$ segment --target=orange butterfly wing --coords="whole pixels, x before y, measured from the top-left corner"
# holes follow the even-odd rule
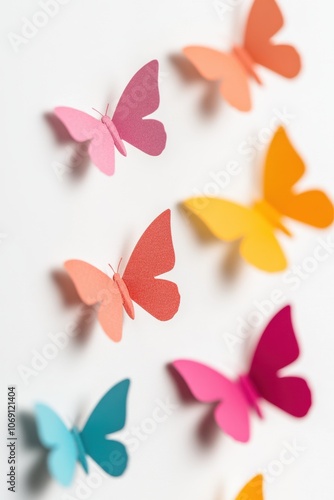
[[[271,38],[283,27],[284,23],[282,14],[275,0],[255,0],[251,9],[248,20],[245,34],[244,47],[253,60],[257,63],[287,78],[293,78],[300,72],[301,66],[301,60],[299,55],[295,48],[290,45],[277,44],[271,43]]]
[[[131,299],[156,318],[163,321],[169,320],[175,315],[179,308],[180,298],[179,292],[176,284],[170,281],[156,278],[158,276],[172,270],[175,264],[175,256],[172,239],[170,223],[171,210],[166,210],[151,223],[138,242],[130,258],[124,273],[123,279],[128,289]]]
[[[236,499],[237,500],[263,500],[263,476],[261,475],[257,475],[249,481],[239,494]]]
[[[222,80],[220,88],[220,92],[227,102],[236,108],[241,111],[249,111],[251,108],[251,100],[248,74],[235,56],[205,47],[195,46],[190,46],[183,49],[184,54],[204,78],[210,81],[218,81]]]
[[[303,161],[292,145],[284,129],[280,127],[275,134],[269,148],[266,159],[264,179],[264,198],[281,214],[318,228],[324,228],[329,226],[333,221],[333,205],[325,193],[319,190],[312,190],[299,193],[294,193],[293,188],[296,183],[305,173],[305,165]]]
[[[123,303],[121,295],[115,282],[102,272],[93,266],[80,260],[70,260],[65,263],[65,268],[69,274],[73,282],[82,301],[88,305],[100,304],[98,315],[98,319],[101,326],[107,335],[116,342],[120,341],[122,337],[123,313]]]

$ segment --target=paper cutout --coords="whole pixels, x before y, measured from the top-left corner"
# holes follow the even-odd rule
[[[299,349],[291,319],[291,307],[287,306],[277,313],[267,326],[256,348],[249,372],[233,381],[211,368],[201,363],[189,360],[179,360],[172,363],[187,384],[195,399],[204,403],[216,403],[214,415],[217,425],[226,433],[236,440],[242,442],[247,442],[250,437],[250,410],[255,411],[259,417],[264,418],[259,404],[261,399],[264,399],[291,415],[300,418],[307,414],[311,406],[311,393],[306,381],[300,377],[290,376],[281,376],[280,371],[294,362],[299,356]]]
[[[246,485],[239,494],[236,500],[262,500],[264,499],[263,492],[263,477],[261,474],[252,478]]]
[[[43,446],[49,450],[48,461],[48,468],[51,475],[63,486],[69,486],[73,480],[77,461],[81,464],[87,474],[89,470],[86,456],[90,456],[107,474],[118,477],[123,474],[127,466],[128,456],[125,446],[118,441],[109,439],[105,436],[119,431],[124,428],[126,417],[126,403],[130,381],[126,379],[111,388],[99,402],[91,414],[86,424],[81,432],[75,427],[69,430],[55,412],[44,404],[36,404],[36,417],[38,436]]]
[[[162,321],[170,320],[179,309],[180,297],[177,285],[171,281],[155,278],[172,270],[175,264],[175,256],[172,239],[170,221],[171,214],[170,210],[166,210],[151,223],[138,242],[130,258],[122,277],[115,271],[112,279],[91,265],[79,260],[70,260],[65,263],[65,267],[74,283],[82,301],[87,305],[100,304],[98,318],[101,325],[107,335],[116,342],[120,341],[122,337],[123,307],[130,318],[134,320],[135,314],[132,300],[134,301],[154,317]]]
[[[108,117],[108,106],[105,115],[99,120],[81,111],[66,107],[55,107],[55,113],[67,129],[73,139],[78,142],[90,141],[88,152],[93,163],[106,175],[113,175],[115,168],[115,146],[123,156],[127,155],[123,140],[153,157],[160,155],[166,146],[166,133],[162,123],[154,119],[144,119],[158,109],[160,100],[159,93],[158,73],[159,65],[158,60],[153,60],[140,69],[129,82],[120,99],[112,118]]]
[[[283,26],[284,22],[282,14],[275,0],[254,0],[246,26],[244,41],[242,46],[234,46],[231,52],[227,53],[201,46],[190,46],[183,49],[185,55],[204,78],[210,81],[222,80],[220,91],[223,97],[233,106],[242,112],[251,110],[250,81],[251,77],[261,86],[262,82],[255,70],[255,64],[261,65],[287,78],[294,78],[300,72],[301,66],[300,57],[296,49],[289,45],[273,44],[271,39]]]
[[[287,266],[287,260],[274,231],[279,229],[291,238],[292,234],[282,223],[282,217],[288,217],[317,228],[325,228],[333,224],[333,204],[323,192],[318,190],[313,190],[296,193],[294,187],[298,180],[302,178],[305,172],[305,166],[302,160],[292,145],[284,129],[280,127],[275,134],[270,145],[265,162],[263,199],[255,203],[249,208],[224,199],[207,197],[191,198],[184,202],[185,207],[199,218],[217,238],[229,242],[241,239],[240,252],[243,258],[252,265],[264,271],[271,272],[283,271]]]

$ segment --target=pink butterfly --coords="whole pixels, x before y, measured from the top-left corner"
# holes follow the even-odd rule
[[[259,417],[264,418],[258,401],[262,398],[295,417],[302,417],[307,414],[311,406],[311,393],[306,381],[301,378],[293,376],[281,376],[279,372],[292,363],[299,357],[299,348],[293,328],[291,318],[291,306],[287,306],[276,314],[267,326],[258,344],[248,373],[239,377],[237,381],[232,381],[211,368],[195,361],[185,360],[178,360],[172,364],[185,381],[193,395],[198,401],[206,403],[217,403],[214,414],[217,425],[225,432],[238,441],[247,442],[250,436],[250,409],[255,410]]]
[[[115,146],[123,156],[127,155],[123,140],[127,142],[146,153],[153,156],[159,156],[166,146],[166,134],[163,124],[158,120],[144,118],[157,110],[160,100],[158,82],[158,74],[159,64],[157,60],[152,60],[140,69],[129,82],[118,103],[112,118],[107,115],[109,106],[100,120],[96,119],[85,113],[72,108],[64,107],[55,107],[55,113],[67,129],[72,138],[78,142],[90,141],[88,152],[93,163],[106,175],[113,175],[115,168]]]

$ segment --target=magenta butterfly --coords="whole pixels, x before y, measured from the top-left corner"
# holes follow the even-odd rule
[[[216,404],[214,415],[217,425],[225,432],[238,441],[247,442],[250,436],[250,409],[254,410],[261,419],[263,415],[259,403],[262,398],[295,417],[302,417],[307,414],[311,406],[311,393],[306,381],[300,377],[280,375],[281,370],[293,363],[299,356],[299,349],[291,319],[291,307],[287,306],[278,312],[267,326],[258,344],[254,354],[249,372],[241,376],[234,382],[215,370],[201,363],[188,360],[177,360],[171,364],[183,378],[193,395],[199,402]]]
[[[160,100],[158,81],[159,64],[157,60],[152,60],[140,69],[129,82],[118,103],[111,119],[108,115],[108,106],[105,115],[99,120],[81,111],[66,107],[55,107],[55,114],[65,126],[73,139],[78,142],[90,141],[88,152],[93,163],[106,175],[113,175],[115,168],[115,147],[123,156],[127,155],[124,141],[152,156],[159,156],[166,146],[166,133],[163,125],[160,121],[153,119],[143,119],[158,109]]]

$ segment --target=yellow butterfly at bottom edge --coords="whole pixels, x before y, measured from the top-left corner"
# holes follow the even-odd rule
[[[250,480],[242,490],[237,497],[236,500],[262,500],[264,499],[263,494],[263,476],[261,475],[257,475]]]
[[[269,147],[265,163],[264,178],[263,199],[254,203],[252,207],[246,207],[227,200],[211,197],[199,197],[191,198],[183,202],[184,207],[198,217],[217,238],[229,242],[240,239],[240,253],[247,262],[260,269],[269,272],[283,271],[287,266],[287,260],[275,233],[279,229],[289,236],[293,236],[282,222],[282,217],[288,217],[317,228],[326,228],[332,224],[334,216],[332,203],[325,193],[319,190],[311,190],[298,193],[294,192],[294,186],[305,173],[305,164],[292,145],[283,127],[279,127],[276,132]]]

